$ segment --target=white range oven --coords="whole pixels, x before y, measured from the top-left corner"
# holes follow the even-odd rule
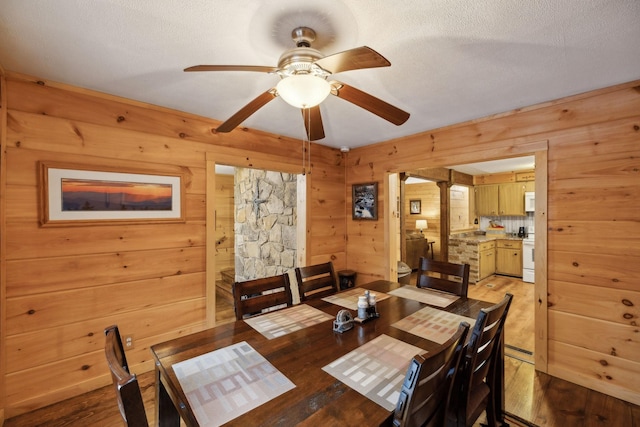
[[[523,280],[524,282],[533,283],[535,282],[535,249],[534,245],[535,239],[535,231],[534,226],[529,226],[527,235],[522,242],[522,250]]]

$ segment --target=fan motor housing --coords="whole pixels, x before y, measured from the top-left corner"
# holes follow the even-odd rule
[[[307,74],[312,73],[312,69],[314,66],[314,62],[324,57],[318,50],[307,47],[299,47],[288,50],[281,55],[278,62],[278,68],[285,71],[290,74]],[[316,64],[314,68],[319,68]]]

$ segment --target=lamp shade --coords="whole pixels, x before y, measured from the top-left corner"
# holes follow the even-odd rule
[[[416,220],[416,229],[420,229],[422,232],[422,230],[427,228],[427,220]]]
[[[309,74],[298,74],[289,76],[284,78],[279,81],[276,87],[278,94],[284,101],[293,106],[299,108],[309,108],[314,107],[324,101],[331,91],[331,86],[324,78]]]

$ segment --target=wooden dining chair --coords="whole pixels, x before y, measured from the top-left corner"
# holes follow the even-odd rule
[[[133,427],[139,427],[143,426],[148,427],[148,423],[141,393],[136,375],[130,373],[118,327],[114,325],[105,329],[105,354],[108,366],[110,370],[120,412],[126,426]]]
[[[501,398],[504,392],[504,387],[503,344],[504,326],[513,295],[508,292],[500,302],[486,309],[482,309],[478,315],[465,352],[461,362],[461,368],[454,387],[453,398],[449,415],[456,420],[455,425],[469,427],[473,425],[483,411],[486,411],[487,423],[488,427],[495,427],[502,408]]]
[[[407,371],[394,414],[393,425],[399,427],[444,427],[453,385],[458,369],[466,338],[470,326],[467,322],[462,322],[453,336],[436,352],[419,354],[413,358]]]
[[[320,264],[296,268],[295,271],[300,298],[301,301],[316,298],[322,298],[328,295],[335,294],[338,290],[338,286],[332,262]]]
[[[286,273],[280,275],[250,280],[243,282],[234,282],[233,287],[234,308],[237,321],[247,317],[249,317],[280,308],[288,307],[292,305],[292,296],[290,285],[289,275]]]
[[[419,288],[431,288],[454,294],[466,298],[468,293],[470,266],[469,264],[458,264],[433,260],[425,257],[421,257],[419,263],[416,286]]]

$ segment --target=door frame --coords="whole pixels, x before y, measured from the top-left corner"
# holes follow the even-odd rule
[[[548,300],[547,296],[548,264],[547,253],[548,244],[547,221],[548,197],[548,139],[523,146],[524,150],[518,150],[517,157],[533,155],[535,159],[535,208],[534,221],[536,230],[534,247],[536,255],[534,293],[535,297],[534,304],[534,355],[535,369],[546,373],[548,369]],[[385,240],[385,258],[387,262],[387,280],[397,280],[397,270],[400,224],[400,201],[398,171],[386,173],[384,183],[386,198],[386,207],[384,228]],[[472,163],[507,158],[506,156],[493,158],[475,158],[468,156],[458,164]]]
[[[297,242],[296,261],[300,267],[306,265],[307,221],[308,212],[306,208],[306,196],[309,191],[310,180],[300,173],[299,165],[294,166],[284,163],[275,163],[271,161],[262,162],[256,161],[250,166],[241,163],[236,156],[223,156],[208,152],[206,152],[205,171],[206,175],[205,204],[206,213],[205,218],[206,229],[205,234],[205,244],[206,248],[205,263],[206,275],[205,273],[206,324],[207,328],[215,327],[216,307],[216,240],[215,231],[217,226],[215,211],[216,178],[215,168],[216,164],[241,168],[249,168],[288,173],[297,175]]]

